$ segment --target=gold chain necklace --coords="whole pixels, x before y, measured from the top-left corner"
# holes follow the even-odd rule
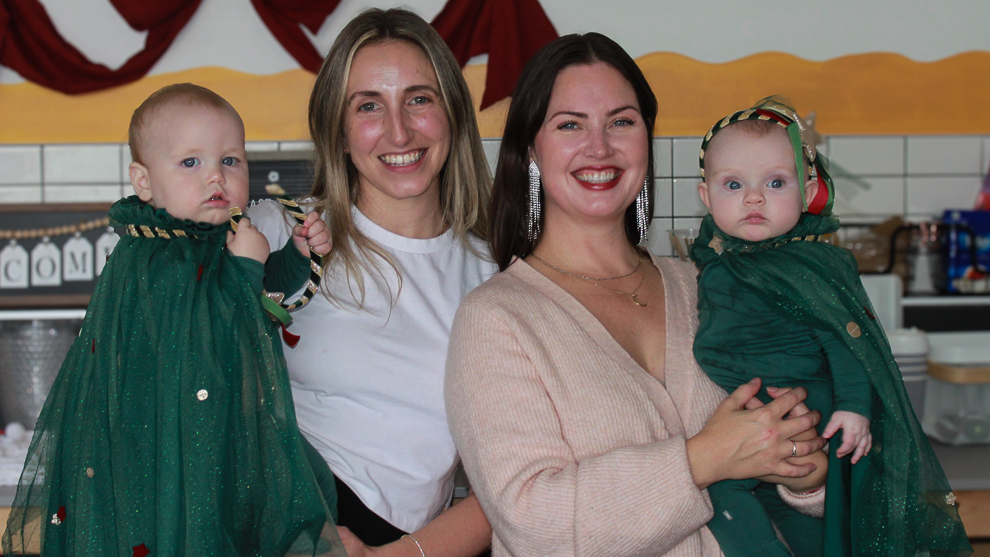
[[[613,277],[597,278],[576,274],[557,267],[534,254],[531,256],[550,268],[562,274],[591,282],[594,286],[603,288],[615,293],[631,297],[632,301],[639,307],[647,307],[648,303],[639,301],[637,292],[645,281],[646,272],[644,272],[636,288],[630,293],[600,284],[600,282],[620,279],[629,277],[636,273],[642,266],[643,257],[639,258],[638,263],[634,270],[627,274]]]
[[[639,258],[637,266],[630,272],[626,274],[612,277],[597,278],[581,275],[564,270],[551,264],[533,253],[532,257],[556,271],[569,276],[595,282],[610,281],[629,277],[636,273],[642,265],[642,257]]]

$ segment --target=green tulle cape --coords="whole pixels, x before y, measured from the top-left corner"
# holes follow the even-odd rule
[[[875,392],[872,413],[873,449],[869,455],[843,473],[830,471],[826,493],[825,556],[963,556],[972,553],[946,477],[915,416],[888,343],[860,281],[855,260],[848,251],[825,242],[806,240],[838,230],[838,219],[805,213],[796,227],[784,236],[754,243],[727,236],[717,228],[711,215],[706,216],[690,254],[700,269],[714,263],[723,265],[733,277],[764,296],[768,304],[792,319],[815,329],[834,333],[858,357],[866,369]]]
[[[43,555],[133,556],[222,556],[343,555],[343,550],[301,446],[281,344],[271,337],[272,325],[234,258],[225,249],[227,225],[215,226],[178,220],[131,197],[114,204],[109,213],[115,225],[149,226],[154,238],[123,235],[98,280],[79,336],[71,347],[40,415],[3,540],[4,553],[36,552],[40,545]],[[168,231],[169,240],[154,232],[155,227]]]

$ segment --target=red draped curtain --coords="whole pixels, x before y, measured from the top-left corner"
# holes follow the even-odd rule
[[[116,70],[91,62],[77,49],[62,38],[38,0],[0,0],[0,63],[16,71],[24,78],[49,88],[69,94],[85,93],[128,83],[143,77],[164,53],[198,8],[201,0],[110,0],[132,29],[148,32],[145,47]],[[541,47],[558,36],[537,0],[450,0],[432,23],[447,43],[462,66],[473,56],[489,53],[486,89],[481,104],[482,109],[511,94],[520,73],[527,60]],[[251,0],[259,16],[278,41],[302,67],[314,73],[319,71],[323,58],[303,31],[302,25],[315,34],[330,13],[335,10],[340,0]]]
[[[39,0],[0,0],[0,64],[15,70],[24,78],[54,90],[70,94],[86,93],[132,82],[144,76],[166,51],[176,36],[194,14],[202,0],[110,0],[114,6],[131,27],[138,31],[148,31],[145,47],[116,70],[91,62],[77,49],[62,38]]]
[[[541,47],[557,38],[558,34],[537,0],[449,0],[439,15],[431,23],[447,43],[460,64],[464,66],[472,56],[488,53],[486,85],[481,104],[481,110],[511,94],[525,64]]]
[[[315,35],[329,14],[335,10],[340,0],[250,0],[261,19],[286,51],[304,68],[314,73],[318,73],[323,61],[324,54],[318,52],[300,26],[304,26]]]

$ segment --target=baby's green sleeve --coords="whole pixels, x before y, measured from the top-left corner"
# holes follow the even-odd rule
[[[265,266],[257,260],[245,257],[233,256],[232,258],[236,263],[249,283],[253,292],[260,295],[264,288]]]
[[[310,259],[302,255],[293,243],[291,237],[282,248],[271,253],[265,265],[264,284],[266,290],[270,292],[283,292],[289,297],[303,287],[310,275]]]
[[[849,349],[849,348],[832,334],[823,332],[816,332],[828,359],[833,382],[833,404],[832,411],[848,411],[857,413],[871,419],[872,393],[872,387],[866,370],[862,364]]]

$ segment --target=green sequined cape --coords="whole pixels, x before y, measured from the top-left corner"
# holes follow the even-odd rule
[[[98,280],[80,334],[70,349],[39,418],[3,540],[4,553],[36,552],[39,544],[45,556],[163,556],[236,556],[343,555],[343,550],[301,445],[281,343],[273,338],[273,327],[239,265],[225,247],[228,227],[177,220],[131,197],[117,202],[109,212],[114,225],[149,226],[153,237],[123,235]],[[155,227],[167,231],[168,239],[153,231]]]
[[[795,229],[783,236],[756,243],[731,238],[716,227],[710,214],[705,218],[690,255],[704,274],[707,265],[722,265],[732,276],[764,297],[768,304],[801,324],[833,334],[858,358],[867,372],[875,394],[871,411],[872,452],[856,464],[845,478],[830,472],[826,491],[825,556],[844,555],[873,556],[963,556],[972,553],[945,475],[915,416],[888,343],[860,281],[855,261],[848,251],[825,242],[805,241],[808,237],[831,233],[839,227],[836,217],[804,214]]]

